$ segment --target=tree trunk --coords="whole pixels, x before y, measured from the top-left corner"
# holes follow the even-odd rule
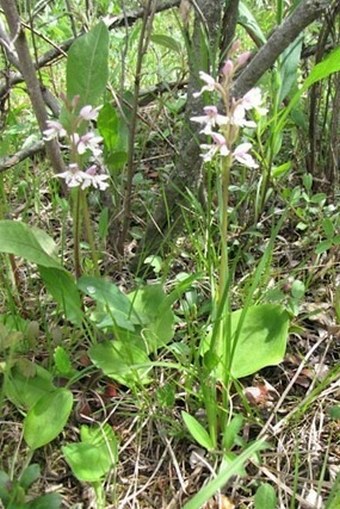
[[[192,49],[188,57],[190,65],[190,75],[184,128],[182,133],[179,151],[180,156],[154,213],[152,219],[147,226],[145,234],[139,245],[137,254],[132,263],[132,270],[143,272],[143,261],[147,256],[154,255],[160,252],[172,233],[180,228],[181,206],[185,204],[187,189],[196,194],[201,180],[201,163],[199,143],[198,128],[189,123],[189,118],[194,115],[201,114],[203,104],[201,98],[195,100],[192,95],[195,90],[200,90],[201,84],[197,74],[199,70],[208,71],[218,59],[216,54],[213,62],[210,57],[207,63],[204,59],[206,48],[202,42],[202,28],[206,33],[212,48],[220,47],[225,52],[227,42],[232,41],[236,25],[229,22],[227,26],[232,33],[221,36],[220,29],[222,25],[222,1],[202,0],[198,3],[199,9],[196,13]],[[259,51],[236,80],[232,91],[236,97],[241,97],[254,86],[263,75],[275,62],[279,56],[296,38],[305,28],[323,14],[329,5],[328,0],[302,0],[298,6],[271,35],[266,43]],[[223,20],[234,18],[236,24],[235,7],[235,0],[230,0],[226,8],[230,10],[230,18],[227,12],[223,14]]]

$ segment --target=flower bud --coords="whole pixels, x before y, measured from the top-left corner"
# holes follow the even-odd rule
[[[229,59],[224,63],[222,70],[223,75],[227,78],[231,76],[233,74],[234,66],[233,62]]]
[[[249,59],[251,55],[251,52],[249,51],[247,51],[238,56],[237,61],[237,65],[239,66],[243,66]]]
[[[241,45],[241,43],[239,39],[236,39],[233,43],[230,49],[229,53],[232,54],[233,54],[240,49]]]

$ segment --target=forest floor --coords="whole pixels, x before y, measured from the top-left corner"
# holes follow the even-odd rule
[[[323,509],[340,473],[340,417],[332,414],[339,403],[340,387],[339,373],[340,331],[334,307],[336,278],[339,273],[339,252],[336,246],[317,258],[304,236],[297,233],[292,224],[286,224],[277,241],[272,271],[274,280],[280,279],[282,293],[291,296],[292,274],[301,280],[308,281],[308,288],[292,321],[287,351],[284,361],[279,366],[266,368],[255,375],[244,378],[238,388],[233,389],[230,396],[233,414],[243,414],[245,421],[241,437],[247,444],[265,435],[270,447],[251,460],[243,474],[232,478],[219,494],[205,505],[206,509],[254,508],[254,493],[261,482],[270,483],[276,489],[279,509]],[[118,465],[104,483],[108,508],[127,509],[178,509],[209,480],[215,476],[218,468],[218,458],[213,459],[205,450],[193,444],[183,428],[180,412],[188,407],[185,380],[172,371],[158,366],[151,384],[138,394],[114,382],[96,370],[71,388],[77,403],[63,435],[35,453],[33,460],[42,467],[42,475],[29,495],[57,492],[63,496],[63,508],[95,508],[93,488],[74,479],[60,451],[62,443],[76,440],[79,425],[107,421],[113,428],[120,444]],[[82,369],[90,363],[86,351],[89,341],[62,319],[39,282],[35,267],[20,261],[18,277],[21,292],[12,296],[19,316],[24,317],[30,329],[31,347],[23,355],[48,367],[51,352],[58,344],[69,346],[76,369]],[[37,160],[27,171],[34,172],[39,182],[39,193],[25,198],[16,183],[10,185],[12,218],[28,222],[43,229],[55,238],[68,236],[71,230],[70,220],[61,221],[62,211],[46,178],[42,183],[39,174],[41,161]],[[22,414],[7,400],[3,407],[0,441],[1,459],[4,470],[14,472],[21,470],[28,451],[23,439]],[[189,234],[178,238],[169,257],[166,287],[180,271],[189,274],[196,271],[196,253]],[[107,242],[103,252],[101,272],[111,278],[122,290],[130,289],[134,284],[134,276],[126,267],[120,267]],[[151,203],[159,191],[159,177],[167,157],[160,161],[156,157],[151,164],[147,161],[142,169],[146,177],[141,184],[149,189],[147,198]],[[176,341],[187,342],[190,332],[185,318],[178,308]],[[196,287],[203,305],[209,296],[208,282],[203,276]],[[237,274],[240,280],[246,276],[251,267],[243,262]],[[66,265],[70,264],[71,246],[66,243],[64,258]],[[197,332],[204,315],[192,317]],[[195,416],[204,419],[204,410],[197,407]],[[1,313],[8,313],[8,297],[2,306]],[[136,219],[135,229],[143,229],[143,220]],[[165,350],[157,360],[166,360],[169,353]],[[251,249],[257,254],[256,242]],[[14,174],[12,182],[19,182]],[[65,382],[61,379],[57,382],[62,386]],[[247,397],[241,399],[240,390]],[[151,282],[158,280],[155,274]]]

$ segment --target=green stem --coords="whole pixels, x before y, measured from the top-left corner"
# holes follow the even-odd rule
[[[93,487],[95,492],[96,500],[96,509],[105,509],[106,506],[105,501],[105,496],[103,488],[101,483],[99,482],[95,482],[97,483],[93,483]]]
[[[220,427],[223,433],[228,416],[229,392],[229,384],[230,376],[229,372],[231,364],[231,340],[230,321],[229,270],[228,247],[228,227],[229,219],[228,212],[229,194],[230,172],[232,161],[232,156],[222,157],[221,170],[221,187],[219,209],[220,207],[220,231],[221,253],[219,271],[219,281],[217,299],[217,330],[215,352],[214,352],[219,360],[217,370],[218,378],[222,383],[222,408],[219,421]]]
[[[73,218],[74,226],[74,260],[75,274],[77,279],[79,279],[81,275],[80,252],[80,229],[81,213],[80,215],[81,209],[81,199],[80,195],[81,191],[79,187],[76,190],[76,197],[75,201]]]
[[[90,246],[91,253],[92,259],[94,266],[94,272],[96,276],[99,276],[99,262],[96,249],[93,232],[86,196],[85,192],[81,189],[81,195],[82,207],[84,219],[85,228],[88,242]]]

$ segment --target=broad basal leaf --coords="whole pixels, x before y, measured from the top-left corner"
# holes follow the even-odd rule
[[[55,257],[50,255],[52,245],[54,244],[52,239],[46,234],[35,228],[33,229],[21,222],[9,220],[0,220],[0,252],[6,253],[10,253],[23,258],[28,261],[44,267],[62,269],[61,265]]]
[[[98,303],[101,304],[101,310],[104,312],[100,314],[103,324],[98,323],[98,326],[104,327],[108,327],[114,323],[121,328],[132,331],[134,330],[134,323],[140,323],[134,312],[131,303],[125,294],[114,284],[102,278],[84,276],[78,280],[78,286],[81,291],[88,295]]]
[[[289,316],[285,309],[279,305],[267,304],[253,306],[248,309],[241,327],[240,320],[243,310],[239,310],[231,314],[231,322],[232,336],[237,343],[235,349],[231,370],[233,377],[238,378],[246,376],[255,373],[264,367],[279,364],[284,358],[288,336]],[[241,330],[237,333],[240,324]]]
[[[55,300],[62,308],[67,318],[74,323],[79,324],[82,319],[82,315],[80,299],[78,291],[71,274],[66,271],[55,256],[56,247],[54,241],[44,232],[36,228],[32,228],[25,224],[18,221],[4,220],[0,222],[0,252],[9,253],[21,257],[30,262],[37,264],[41,275],[49,291]]]
[[[24,438],[26,442],[31,449],[36,449],[45,445],[55,439],[63,429],[66,424],[72,409],[73,403],[73,398],[72,393],[67,389],[59,388],[41,397],[29,411],[24,421]]]
[[[23,369],[21,369],[20,364],[16,364],[5,376],[4,381],[4,391],[7,398],[16,406],[27,410],[33,407],[38,400],[43,396],[55,390],[55,387],[52,382],[52,375],[45,369],[38,365],[34,365],[34,371],[30,374],[25,373]]]
[[[89,355],[94,365],[101,369],[106,375],[123,384],[129,386],[137,385],[135,383],[147,383],[149,379],[147,375],[151,368],[144,365],[150,365],[150,361],[145,351],[142,346],[142,341],[137,338],[125,342],[117,340],[100,343],[91,347],[89,351]]]
[[[79,480],[85,482],[99,482],[109,471],[116,463],[118,459],[118,449],[116,437],[112,429],[108,424],[99,428],[92,428],[85,426],[81,426],[81,442],[72,444],[62,447],[63,453],[67,462],[70,466],[75,477]]]
[[[171,306],[172,302],[167,300],[167,296],[164,291],[161,285],[149,285],[138,289],[128,295],[132,303],[134,311],[139,318],[142,325],[142,332],[148,352],[150,353],[165,345],[172,339],[174,332],[174,324],[175,318]]]

